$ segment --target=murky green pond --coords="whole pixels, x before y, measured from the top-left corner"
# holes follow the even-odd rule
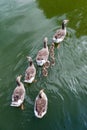
[[[87,130],[87,0],[69,0],[63,1],[65,0],[0,0],[0,130],[61,130]],[[67,26],[67,36],[61,44],[59,49],[55,48],[55,66],[49,69],[48,77],[43,77],[40,67],[37,67],[35,60],[38,50],[42,48],[43,44],[43,40],[46,35],[49,40],[48,45],[50,46],[52,42],[52,37],[56,30],[61,27],[61,22],[65,19],[69,19],[69,22]],[[24,73],[28,65],[28,62],[26,58],[28,55],[32,57],[37,70],[37,74],[36,76],[37,82],[30,84],[25,84],[26,94],[25,100],[24,104],[25,108],[23,111],[19,108],[14,108],[10,106],[12,93],[16,85],[15,79],[19,74],[23,74],[22,81],[24,80]],[[34,114],[34,101],[38,93],[41,88],[44,88],[47,95],[49,101],[47,114],[41,119],[37,119]]]

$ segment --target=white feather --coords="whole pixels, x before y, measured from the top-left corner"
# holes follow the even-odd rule
[[[33,77],[29,80],[24,80],[25,83],[32,83],[33,82],[35,77]]]
[[[18,102],[12,101],[11,106],[19,107],[23,102],[23,101],[19,99]]]
[[[54,44],[55,43],[59,43],[63,41],[64,37],[59,39],[56,39],[54,36],[53,39]]]
[[[38,66],[43,66],[47,61],[48,60],[36,60]]]

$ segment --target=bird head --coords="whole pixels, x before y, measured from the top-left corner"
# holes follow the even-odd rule
[[[44,92],[43,94],[44,90],[43,88],[42,90],[40,90],[39,94],[42,99],[44,96]]]
[[[30,67],[33,63],[32,58],[29,56],[27,56],[27,58],[30,64]]]
[[[18,75],[20,76],[17,76],[16,81],[19,85],[19,83],[22,77],[22,75]]]
[[[46,42],[48,42],[48,38],[46,36],[44,39],[44,42],[48,43]]]
[[[68,23],[70,21],[68,20],[63,20],[64,25]]]
[[[28,61],[32,61],[32,58],[29,56],[27,56]]]

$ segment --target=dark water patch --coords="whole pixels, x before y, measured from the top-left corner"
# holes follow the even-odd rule
[[[73,0],[75,1],[71,1],[67,0],[65,3],[63,0],[61,1],[56,0],[54,1],[45,0],[47,1],[39,0],[37,0],[39,8],[43,10],[46,16],[49,18],[59,15],[70,12],[75,9],[77,9],[81,7],[84,7],[85,4],[85,7],[87,2],[84,0],[80,0],[79,4],[78,1]],[[67,5],[70,5],[68,8]],[[49,4],[49,9],[48,7]]]

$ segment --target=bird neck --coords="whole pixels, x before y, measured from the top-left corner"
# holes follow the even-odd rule
[[[43,95],[39,94],[39,98],[42,98],[42,96]]]
[[[30,62],[30,66],[32,66],[33,62],[31,60]]]
[[[48,47],[47,46],[47,42],[44,42],[44,48]]]
[[[18,80],[16,80],[18,86],[22,85],[20,84],[22,83]]]
[[[62,28],[64,31],[65,27],[64,22],[62,22]]]

